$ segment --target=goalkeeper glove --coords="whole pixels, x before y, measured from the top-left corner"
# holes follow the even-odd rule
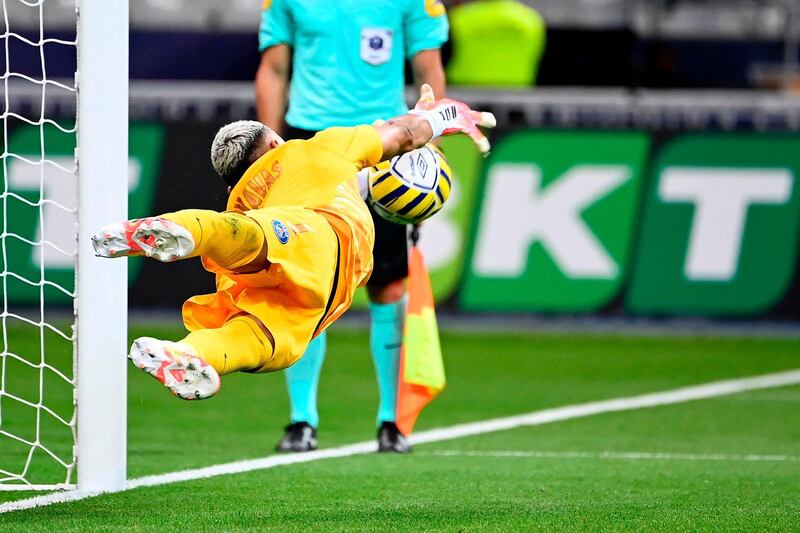
[[[433,139],[443,135],[448,135],[458,133],[465,133],[470,136],[484,156],[488,154],[490,147],[489,141],[477,126],[490,128],[496,126],[496,119],[492,113],[474,111],[462,102],[451,99],[435,100],[432,88],[427,84],[423,84],[421,88],[421,96],[415,107],[409,114],[421,116],[427,119],[433,131]]]

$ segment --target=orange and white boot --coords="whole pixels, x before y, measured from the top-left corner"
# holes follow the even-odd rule
[[[152,376],[166,387],[177,397],[187,400],[196,400],[209,398],[219,391],[221,384],[220,376],[214,368],[195,353],[194,349],[188,344],[160,340],[149,337],[140,337],[134,341],[128,357],[137,367]]]
[[[110,224],[102,228],[91,237],[96,256],[108,258],[143,255],[164,262],[169,262],[188,257],[195,249],[194,239],[190,231],[175,222],[164,218],[150,217]]]

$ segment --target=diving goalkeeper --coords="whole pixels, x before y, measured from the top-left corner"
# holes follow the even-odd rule
[[[206,399],[220,390],[220,375],[235,372],[270,372],[288,367],[301,357],[309,341],[321,333],[350,306],[355,289],[366,283],[372,270],[373,222],[360,193],[356,173],[363,168],[423,146],[437,136],[463,132],[471,136],[483,153],[489,150],[488,141],[476,126],[495,124],[491,114],[472,111],[464,104],[450,99],[435,101],[431,88],[424,84],[417,107],[408,113],[377,126],[328,128],[306,141],[284,141],[274,132],[259,122],[241,121],[222,127],[213,141],[211,151],[212,164],[228,185],[229,197],[226,212],[189,209],[163,215],[112,224],[99,230],[92,238],[96,255],[109,258],[142,255],[166,262],[199,256],[207,270],[216,274],[216,293],[191,297],[182,308],[184,324],[190,333],[178,343],[143,336],[134,341],[128,358],[182,399]]]

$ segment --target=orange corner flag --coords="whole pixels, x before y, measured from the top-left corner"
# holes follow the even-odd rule
[[[397,402],[397,425],[402,434],[409,435],[412,431],[417,418],[423,408],[445,388],[446,381],[429,275],[420,249],[414,245],[409,252],[408,301],[400,360],[398,397]]]

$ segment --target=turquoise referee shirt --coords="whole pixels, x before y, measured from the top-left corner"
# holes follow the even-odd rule
[[[259,36],[259,47],[261,51],[278,44],[286,44],[293,49],[293,68],[286,121],[290,126],[311,130],[319,130],[333,126],[352,126],[400,115],[407,111],[404,95],[404,58],[411,58],[422,50],[439,48],[448,38],[448,21],[440,0],[265,0],[262,12]]]

